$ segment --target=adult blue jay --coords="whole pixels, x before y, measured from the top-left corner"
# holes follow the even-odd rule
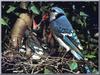
[[[84,56],[83,55],[80,51],[82,49],[83,49],[79,40],[73,28],[72,27],[72,26],[65,15],[65,13],[61,8],[57,7],[52,7],[50,11],[50,26],[51,30],[53,33],[53,35],[60,45],[66,49],[66,51],[71,51],[71,52],[76,58],[76,59],[80,60],[84,60]],[[89,74],[90,71],[87,65],[86,64],[85,68]]]

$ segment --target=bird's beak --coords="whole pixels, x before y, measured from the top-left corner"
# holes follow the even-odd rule
[[[45,13],[42,18],[43,21],[48,19],[49,17],[48,13]]]

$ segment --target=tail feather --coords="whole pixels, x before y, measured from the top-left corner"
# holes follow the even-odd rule
[[[68,46],[69,45],[72,49],[71,52],[76,58],[76,59],[80,60],[84,60],[85,62],[83,54],[79,51],[77,47],[76,47],[65,35],[64,40]],[[85,67],[86,73],[91,73],[90,69],[89,69],[88,65],[85,64]]]
[[[91,73],[90,68],[89,69],[88,65],[85,65],[86,74],[87,73]]]
[[[82,60],[84,59],[77,53],[73,50],[71,50],[71,53],[77,58],[75,59]]]
[[[83,60],[83,58],[77,53],[73,50],[71,50],[71,53],[77,58],[75,59],[82,60]],[[90,69],[86,63],[85,66],[86,73],[91,73]],[[85,61],[86,60],[84,60],[84,61]]]

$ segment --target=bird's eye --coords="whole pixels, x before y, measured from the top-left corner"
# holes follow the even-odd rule
[[[57,12],[54,10],[54,9],[50,11],[52,12]]]

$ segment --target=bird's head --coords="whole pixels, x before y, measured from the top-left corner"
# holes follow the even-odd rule
[[[61,16],[65,14],[65,13],[61,8],[57,7],[52,7],[50,11],[50,21],[52,21]]]

